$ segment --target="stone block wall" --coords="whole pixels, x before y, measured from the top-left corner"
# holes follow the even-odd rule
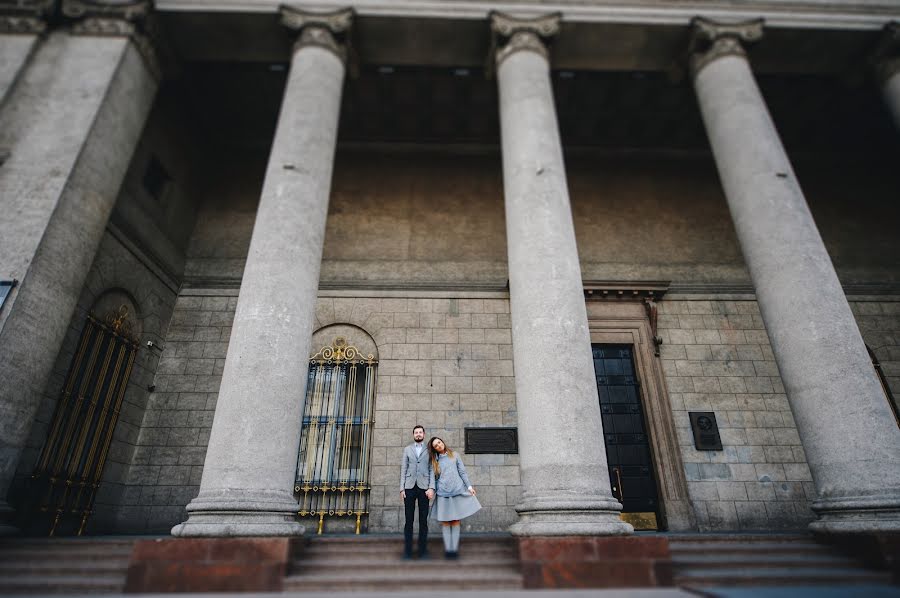
[[[484,509],[463,523],[467,530],[505,530],[517,518],[513,507],[520,499],[518,455],[485,454],[465,455],[463,434],[466,427],[517,426],[509,310],[509,301],[500,294],[464,294],[455,297],[379,298],[321,297],[317,306],[317,327],[337,322],[355,324],[368,332],[376,341],[380,354],[370,477],[373,485],[369,523],[370,531],[399,531],[403,526],[402,504],[399,494],[399,470],[403,447],[412,442],[412,429],[417,423],[425,427],[427,437],[439,436],[462,456]]]
[[[661,358],[694,511],[700,530],[764,530],[801,528],[814,517],[808,506],[815,492],[803,450],[755,300],[680,299],[676,294],[660,302]],[[379,364],[371,468],[370,531],[398,532],[403,526],[398,484],[400,454],[416,424],[425,425],[428,436],[439,435],[452,447],[462,449],[465,426],[517,426],[508,300],[500,293],[461,293],[456,297],[354,297],[345,292],[323,292],[317,304],[316,329],[335,324],[356,325],[373,337],[379,350]],[[184,507],[197,493],[237,297],[237,290],[184,290],[177,300],[136,449],[124,500],[144,526],[141,531],[162,532],[185,518]],[[463,455],[484,510],[466,522],[470,530],[503,530],[516,519],[514,508],[521,496],[517,455]],[[896,390],[900,352],[900,302],[852,302],[862,331]],[[696,451],[687,415],[690,411],[715,411],[722,438],[723,451]]]
[[[814,517],[808,505],[815,495],[811,475],[756,301],[682,300],[672,297],[659,303],[659,334],[662,338],[661,355],[690,493],[698,525],[703,530],[768,529],[801,528]],[[699,451],[695,449],[688,414],[692,411],[715,411],[723,446],[723,451]]]
[[[94,513],[89,523],[88,533],[104,533],[122,530],[143,529],[141,521],[128,508],[122,509],[121,504],[131,502],[129,496],[134,492],[131,465],[144,420],[144,413],[150,394],[148,388],[153,382],[159,356],[158,350],[146,348],[147,340],[159,347],[163,339],[176,296],[173,286],[149,266],[150,261],[133,246],[123,243],[120,237],[108,232],[104,236],[78,302],[49,380],[25,450],[19,463],[16,482],[11,492],[11,498],[14,504],[19,500],[18,495],[25,487],[24,479],[31,475],[47,437],[54,413],[88,315],[99,299],[109,292],[130,297],[138,311],[136,321],[139,345],[126,390],[97,495]]]
[[[131,513],[132,519],[144,532],[165,532],[186,518],[185,506],[197,495],[217,398],[237,300],[237,296],[199,296],[182,293],[176,301],[154,382],[155,388],[148,401],[129,476],[129,486],[123,501],[123,510]]]
[[[864,340],[878,360],[886,382],[892,394],[895,405],[900,411],[900,300],[886,301],[882,299],[871,300],[851,300],[850,305],[855,316]]]
[[[463,454],[463,428],[471,426],[516,426],[516,413],[508,300],[496,293],[485,297],[463,293],[461,297],[324,297],[318,301],[316,329],[335,323],[357,325],[374,338],[380,354],[370,477],[373,485],[369,531],[398,531],[403,527],[399,494],[399,465],[403,447],[411,441],[412,427],[423,424],[429,436],[437,435]],[[178,297],[136,449],[127,496],[129,506],[146,522],[141,531],[163,532],[185,518],[184,506],[197,494],[236,303],[237,290],[187,291]],[[484,509],[465,523],[471,530],[503,530],[516,519],[514,508],[521,495],[517,455],[462,455]]]

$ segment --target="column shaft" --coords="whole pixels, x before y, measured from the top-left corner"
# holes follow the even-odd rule
[[[709,60],[693,78],[699,103],[734,224],[755,288],[757,299],[817,490],[817,499],[812,506],[822,518],[810,526],[816,531],[847,532],[900,529],[900,431],[896,426],[837,276],[745,57],[732,52]]]
[[[39,35],[35,33],[28,33],[24,34],[0,34],[0,109],[2,109],[3,102],[36,45]]]
[[[19,279],[0,315],[0,442],[0,498],[5,498],[49,376],[156,92],[157,82],[128,37],[74,36],[62,31],[51,34],[39,47],[8,96],[0,114],[0,145],[10,153],[0,172],[0,273]]]
[[[900,129],[900,59],[898,59],[891,75],[886,76],[882,85],[883,94],[888,107],[894,119],[896,126]]]
[[[521,520],[510,528],[517,535],[609,535],[630,533],[632,528],[617,517],[622,506],[611,495],[582,281],[547,59],[537,51],[525,50],[513,52],[499,64],[497,74],[499,85],[512,328],[518,412],[523,503],[517,507]]]
[[[335,53],[318,45],[302,45],[294,53],[265,179],[244,274],[198,497],[188,507],[189,519],[171,530],[175,536],[264,536],[301,534],[304,528],[296,521],[297,502],[292,495],[301,429],[301,419],[317,293],[345,66]]]

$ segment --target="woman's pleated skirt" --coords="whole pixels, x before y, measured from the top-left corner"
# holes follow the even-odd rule
[[[482,508],[476,497],[469,494],[447,497],[436,497],[431,507],[429,518],[442,522],[461,520],[474,514]]]

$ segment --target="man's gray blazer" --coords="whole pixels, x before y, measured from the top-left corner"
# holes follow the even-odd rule
[[[401,466],[400,481],[400,487],[401,491],[412,488],[417,485],[423,489],[433,489],[435,485],[434,473],[431,464],[428,450],[424,447],[419,457],[416,456],[415,444],[411,444],[404,448]]]

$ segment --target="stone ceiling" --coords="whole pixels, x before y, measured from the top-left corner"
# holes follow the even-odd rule
[[[339,137],[342,143],[383,143],[500,145],[496,81],[486,77],[483,69],[468,67],[422,67],[383,65],[363,65],[357,78],[348,78],[344,91]],[[562,138],[565,146],[617,150],[709,151],[691,85],[685,80],[674,80],[664,72],[555,70],[552,75]],[[900,155],[900,140],[872,81],[863,77],[856,80],[826,75],[759,74],[758,81],[789,152],[850,153],[857,155]],[[267,150],[271,141],[286,75],[285,64],[207,62],[186,64],[182,78],[168,89],[207,136],[218,146]]]

